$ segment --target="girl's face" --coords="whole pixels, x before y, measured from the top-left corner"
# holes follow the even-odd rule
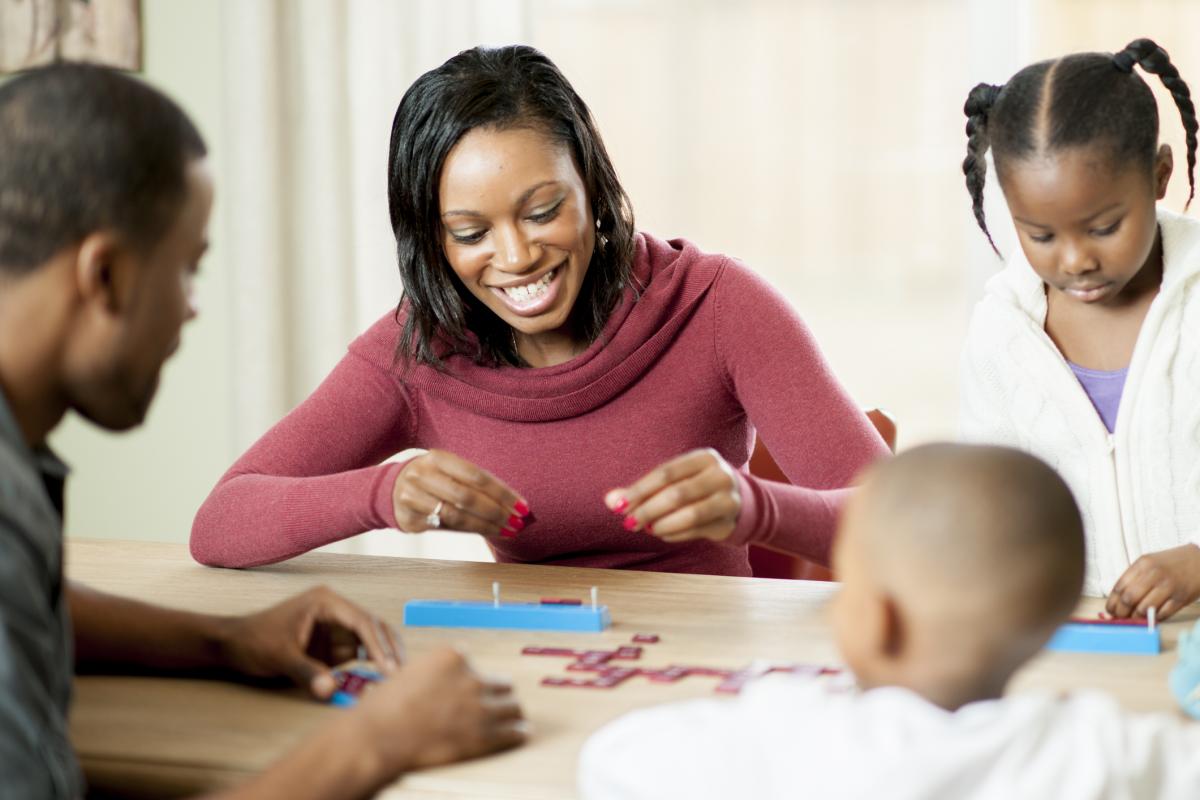
[[[1157,154],[1152,175],[1135,166],[1117,167],[1102,147],[1075,147],[1004,164],[1000,171],[1000,181],[1026,259],[1050,290],[1078,303],[1116,305],[1158,279],[1156,200],[1163,198],[1172,169],[1171,151],[1165,144]],[[1135,291],[1123,295],[1127,287]]]
[[[518,338],[569,334],[568,322],[592,257],[595,241],[595,225],[584,183],[567,148],[530,128],[497,129],[477,128],[464,135],[447,156],[440,178],[440,207],[443,230],[443,250],[451,268],[469,291],[511,327]]]

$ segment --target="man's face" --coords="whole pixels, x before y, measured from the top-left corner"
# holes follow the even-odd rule
[[[70,387],[72,406],[80,413],[100,426],[119,431],[142,423],[158,386],[160,369],[179,346],[182,326],[197,315],[192,284],[201,258],[207,247],[207,228],[213,200],[213,184],[205,159],[192,160],[185,172],[185,196],[176,217],[159,241],[140,256],[125,252],[126,268],[116,273],[128,284],[112,289],[121,299],[107,324],[95,328],[80,360]]]

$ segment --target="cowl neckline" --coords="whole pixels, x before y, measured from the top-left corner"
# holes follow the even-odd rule
[[[447,358],[441,372],[423,364],[413,368],[403,380],[413,388],[489,417],[510,421],[533,422],[560,420],[578,416],[603,405],[637,381],[674,341],[711,286],[726,260],[707,258],[691,243],[681,239],[665,241],[639,232],[635,248],[634,285],[628,286],[598,338],[584,352],[561,364],[540,368],[480,366],[461,354]]]

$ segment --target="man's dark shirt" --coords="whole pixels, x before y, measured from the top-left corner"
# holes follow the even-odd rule
[[[73,676],[73,643],[67,604],[63,589],[63,489],[68,468],[47,449],[32,450],[26,443],[4,397],[0,391],[0,798],[77,798],[83,796],[83,779],[68,737],[67,721]]]

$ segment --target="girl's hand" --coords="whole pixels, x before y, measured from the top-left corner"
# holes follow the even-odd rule
[[[483,469],[448,452],[432,450],[411,460],[399,473],[393,489],[393,508],[398,527],[404,532],[415,533],[437,528],[480,533],[485,536],[513,536],[524,528],[531,509],[512,489]]]
[[[1117,582],[1107,598],[1106,611],[1114,617],[1146,616],[1149,608],[1156,608],[1157,619],[1164,620],[1200,597],[1200,548],[1193,544],[1178,547],[1141,556],[1126,571]]]
[[[605,503],[612,512],[624,515],[624,527],[631,531],[643,530],[667,542],[674,543],[702,539],[721,541],[727,539],[735,528],[741,506],[738,484],[733,470],[715,450],[707,448],[692,451],[661,465],[629,487],[614,489],[605,496]]]

